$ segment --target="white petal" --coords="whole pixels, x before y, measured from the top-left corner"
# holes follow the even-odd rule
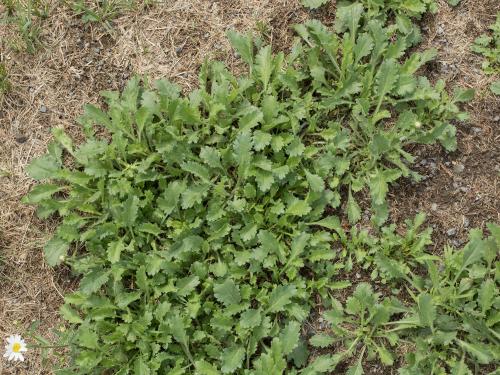
[[[13,353],[12,351],[9,355],[8,360],[11,361],[14,359],[15,355],[14,351]]]
[[[10,352],[8,351],[6,351],[3,356],[5,358],[7,358],[10,354]]]
[[[12,344],[15,340],[14,336],[9,336],[7,339],[8,344]]]
[[[26,346],[23,346],[20,348],[20,352],[26,352],[28,350]]]

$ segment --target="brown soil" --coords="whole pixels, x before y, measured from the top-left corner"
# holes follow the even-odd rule
[[[113,21],[111,33],[100,24],[84,24],[58,0],[49,0],[50,8],[49,16],[42,24],[42,46],[33,55],[13,50],[11,43],[17,33],[11,26],[0,23],[0,59],[7,67],[12,90],[0,100],[0,340],[11,334],[26,332],[33,323],[38,322],[37,334],[52,339],[62,323],[57,313],[65,292],[71,289],[71,282],[65,270],[54,270],[45,265],[42,250],[44,243],[50,236],[55,224],[37,219],[33,209],[20,203],[20,199],[29,191],[34,182],[25,175],[25,167],[33,158],[43,153],[50,139],[50,127],[61,126],[78,137],[77,119],[85,103],[99,103],[99,90],[121,89],[131,74],[146,74],[154,78],[162,77],[175,81],[188,91],[196,86],[198,69],[205,58],[223,59],[234,72],[245,68],[233,53],[225,36],[226,30],[252,31],[271,41],[276,50],[288,48],[293,37],[290,26],[311,17],[322,19],[326,24],[332,24],[335,5],[334,1],[320,11],[308,12],[295,0],[175,0],[131,11]],[[470,42],[493,22],[496,11],[500,10],[497,0],[464,0],[458,8],[450,8],[444,0],[440,0],[440,12],[423,21],[426,28],[424,47],[434,46],[439,49],[438,59],[429,74],[446,79],[450,86],[476,87],[478,91],[477,99],[467,106],[472,119],[464,124],[458,124],[459,149],[451,154],[446,154],[438,147],[425,147],[414,151],[428,163],[418,169],[429,179],[415,186],[405,180],[391,192],[392,220],[400,222],[418,210],[426,211],[435,230],[436,250],[447,241],[463,241],[467,227],[483,227],[487,221],[500,222],[500,147],[497,117],[500,113],[500,99],[489,94],[487,87],[493,78],[484,76],[480,69],[480,59],[469,51]],[[47,355],[40,349],[31,349],[25,363],[11,365],[0,358],[0,374],[51,374],[50,368],[58,359]],[[370,374],[388,374],[387,369],[374,365]],[[456,235],[448,236],[446,232],[453,227],[458,231]],[[456,172],[460,163],[465,167],[461,173]],[[37,344],[36,339],[28,337],[29,344]],[[6,11],[0,6],[0,14]]]

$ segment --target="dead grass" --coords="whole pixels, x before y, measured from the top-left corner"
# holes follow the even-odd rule
[[[0,258],[4,259],[4,266],[0,265],[0,338],[25,331],[33,321],[40,321],[40,334],[50,338],[61,323],[57,313],[64,293],[72,287],[61,270],[51,270],[43,261],[42,246],[54,228],[55,223],[37,220],[32,208],[21,204],[20,199],[34,184],[23,171],[32,158],[43,153],[50,139],[50,127],[61,126],[77,137],[78,129],[75,120],[81,112],[84,103],[99,103],[98,91],[120,89],[132,74],[146,74],[154,78],[162,77],[175,81],[188,91],[197,85],[197,70],[205,58],[223,59],[235,72],[243,69],[240,61],[232,52],[224,33],[229,29],[260,32],[279,50],[287,49],[293,37],[290,25],[312,17],[321,18],[327,25],[333,22],[334,1],[320,12],[309,12],[303,9],[297,0],[173,0],[128,13],[113,21],[113,31],[111,35],[100,25],[84,25],[56,0],[50,0],[50,15],[41,28],[44,47],[32,55],[12,51],[8,42],[15,31],[0,23],[0,61],[6,64],[12,89],[0,102],[0,171],[6,171],[8,176],[0,177]],[[430,222],[435,225],[438,244],[448,240],[445,233],[449,227],[458,227],[458,240],[464,236],[463,217],[468,217],[471,226],[483,226],[487,220],[500,221],[499,172],[500,159],[498,123],[493,119],[500,114],[500,100],[489,95],[486,88],[493,78],[484,76],[480,70],[480,59],[469,51],[470,42],[487,28],[499,7],[497,0],[464,0],[458,8],[452,9],[442,0],[439,13],[425,20],[428,29],[424,47],[438,47],[440,56],[428,74],[445,78],[450,84],[479,88],[479,96],[468,108],[472,116],[470,123],[459,126],[460,150],[448,156],[438,148],[423,148],[419,150],[422,158],[434,157],[439,166],[436,173],[423,184],[414,186],[406,182],[392,192],[392,218],[399,221],[412,215],[416,209],[430,212]],[[28,355],[25,363],[19,365],[5,364],[0,357],[0,374],[50,374],[51,356],[45,364],[40,351],[34,350]],[[461,162],[465,167],[463,174],[454,176],[453,165]],[[453,182],[468,188],[467,193],[453,186]],[[377,367],[372,374],[382,373]]]

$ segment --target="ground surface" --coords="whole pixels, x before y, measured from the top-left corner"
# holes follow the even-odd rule
[[[99,24],[83,25],[78,17],[55,0],[50,2],[49,17],[43,22],[42,37],[43,46],[33,54],[14,51],[10,43],[15,32],[10,26],[0,24],[0,58],[9,72],[12,90],[0,100],[0,338],[27,330],[34,323],[39,322],[38,333],[50,339],[62,325],[57,312],[65,291],[70,290],[73,282],[64,269],[51,270],[43,261],[42,246],[49,237],[55,223],[39,222],[31,208],[20,203],[21,197],[28,192],[33,183],[25,174],[25,168],[32,158],[43,153],[50,138],[50,127],[63,125],[72,134],[78,135],[76,119],[85,103],[99,103],[99,90],[120,89],[133,73],[172,79],[188,91],[196,85],[198,68],[205,58],[223,59],[235,71],[242,68],[239,60],[233,53],[225,36],[226,29],[249,30],[261,33],[272,43],[275,50],[286,49],[294,36],[289,26],[308,18],[319,18],[328,25],[333,22],[335,1],[315,13],[304,10],[297,0],[219,0],[178,0],[129,12],[113,21],[111,33]],[[422,20],[425,41],[420,48],[436,47],[439,51],[437,60],[428,67],[427,74],[433,79],[444,78],[450,88],[456,86],[473,87],[478,90],[477,98],[466,106],[472,120],[458,127],[459,148],[455,153],[447,154],[439,147],[426,147],[414,151],[419,155],[418,169],[427,179],[418,185],[403,180],[391,193],[391,219],[398,223],[422,210],[428,213],[428,221],[435,228],[434,239],[438,250],[445,243],[458,244],[466,238],[467,228],[482,227],[489,221],[500,222],[500,99],[489,94],[486,86],[494,79],[481,74],[480,59],[469,51],[470,43],[492,23],[500,6],[498,0],[463,0],[460,6],[452,8],[441,0],[439,12]],[[45,359],[41,350],[31,351],[25,363],[13,366],[0,360],[0,374],[50,374],[50,364],[55,358]],[[375,366],[372,374],[389,373]]]

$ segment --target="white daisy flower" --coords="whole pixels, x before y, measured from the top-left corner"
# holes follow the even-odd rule
[[[25,342],[20,335],[13,335],[8,338],[7,341],[8,344],[4,347],[6,351],[3,357],[10,361],[14,360],[15,361],[24,361],[24,357],[22,353],[27,351],[26,343]]]

